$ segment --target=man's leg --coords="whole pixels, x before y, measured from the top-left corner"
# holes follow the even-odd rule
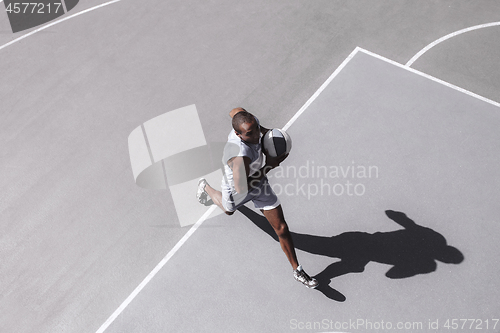
[[[281,205],[269,210],[261,210],[275,231],[279,239],[280,244],[290,263],[294,271],[294,278],[309,288],[316,288],[318,285],[318,281],[307,274],[298,263],[292,238],[285,220]]]
[[[294,270],[299,266],[292,238],[285,220],[281,204],[279,206],[273,209],[269,210],[261,210],[275,231],[279,239],[280,244],[282,249],[287,257]]]
[[[204,188],[205,191],[216,205],[221,209],[228,215],[230,215],[234,214],[234,212],[230,212],[226,211],[226,210],[222,204],[222,193],[212,188],[207,182]]]

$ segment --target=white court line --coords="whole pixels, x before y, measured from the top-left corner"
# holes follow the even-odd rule
[[[355,56],[357,52],[361,51],[369,55],[373,56],[397,66],[408,70],[432,80],[494,105],[500,108],[500,104],[436,78],[408,67],[423,54],[434,46],[445,40],[465,32],[496,25],[500,25],[500,22],[497,22],[464,29],[443,37],[430,44],[414,56],[405,66],[383,57],[358,47],[351,53],[323,84],[282,129],[288,129],[337,75],[350,61]],[[149,282],[161,269],[217,207],[212,205],[207,211],[190,229],[162,260],[135,289],[95,333],[103,333],[109,326],[121,313]],[[85,10],[74,14],[46,25],[35,30],[1,46],[0,50],[38,32],[72,18],[99,8],[121,1],[122,0],[114,0]]]
[[[310,98],[307,101],[282,129],[287,130],[298,118],[313,102],[319,95],[338,74],[353,58],[358,52],[362,52],[379,59],[422,76],[469,95],[494,105],[500,107],[499,103],[495,102],[456,86],[423,73],[371,52],[358,47],[351,53]],[[173,248],[167,255],[153,270],[106,321],[95,333],[103,333],[111,324],[150,281],[158,272],[172,257],[189,238],[217,207],[214,204],[196,223]]]
[[[446,40],[469,31],[495,26],[500,26],[500,22],[492,22],[494,23],[490,23],[478,25],[460,30],[449,34],[443,37],[442,37],[426,46],[414,56],[406,63],[406,66],[410,66],[421,56],[430,49],[440,43]]]
[[[123,311],[130,303],[142,290],[181,247],[189,238],[217,207],[218,206],[213,205],[202,216],[190,229],[181,239],[168,253],[161,261],[135,289],[119,307],[115,311],[106,321],[95,333],[101,333],[105,331],[110,325]]]
[[[1,46],[0,45],[0,50],[17,42],[38,32],[65,21],[75,17],[91,11],[108,5],[114,3],[121,1],[122,0],[113,0],[103,4],[92,7],[77,13],[71,15],[48,24],[30,32],[11,41]]]
[[[282,129],[286,131],[295,121],[310,105],[319,95],[329,84],[338,74],[350,61],[355,55],[359,50],[358,46],[341,64],[330,76],[320,87],[311,97],[299,110]]]
[[[123,311],[161,269],[172,257],[188,239],[218,206],[213,205],[209,209],[184,236],[153,270],[114,312],[96,332],[97,333],[103,333]],[[342,63],[326,81],[320,87],[304,105],[299,110],[283,128],[285,130],[289,128],[326,87],[333,79],[345,66],[359,50],[357,47]]]
[[[455,90],[459,91],[472,97],[476,98],[485,102],[493,105],[500,108],[500,103],[489,99],[467,90],[432,76],[414,69],[405,65],[403,65],[394,61],[374,53],[358,47],[355,49],[364,53],[377,58],[384,61],[396,66],[407,70],[415,74],[422,76],[426,78],[444,85]]]

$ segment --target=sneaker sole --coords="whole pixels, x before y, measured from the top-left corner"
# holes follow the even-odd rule
[[[198,182],[198,188],[196,196],[197,200],[202,204],[205,204],[208,200],[208,194],[204,189],[200,194],[200,184],[201,186],[202,182],[205,182],[205,187],[207,184],[206,179],[202,178],[200,178],[200,179]]]

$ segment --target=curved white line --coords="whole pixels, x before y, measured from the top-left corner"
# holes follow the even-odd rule
[[[500,22],[493,22],[491,23],[490,23],[478,25],[460,30],[449,34],[443,37],[442,37],[426,46],[408,61],[405,66],[409,67],[421,56],[430,49],[436,45],[448,39],[464,33],[467,32],[479,29],[495,26],[500,26]]]
[[[65,21],[75,17],[91,11],[108,5],[114,3],[121,1],[122,0],[113,0],[100,5],[95,6],[74,14],[53,22],[39,28],[30,32],[11,41],[1,46],[0,45],[0,50],[17,42],[38,32]]]

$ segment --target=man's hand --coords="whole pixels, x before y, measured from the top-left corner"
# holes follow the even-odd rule
[[[262,126],[260,126],[260,133],[261,131],[262,135],[266,135],[266,133],[271,129],[266,128]]]
[[[267,155],[266,156],[266,162],[265,166],[261,168],[258,172],[250,177],[248,177],[248,184],[250,188],[255,188],[259,183],[262,178],[264,178],[267,173],[271,170],[275,168],[280,165],[281,162],[287,158],[289,154],[285,154],[277,157],[271,157]]]
[[[287,158],[289,154],[288,153],[283,155],[275,157],[270,157],[270,156],[266,154],[266,166],[272,167],[270,168],[273,169],[279,166],[281,162],[282,162]]]

